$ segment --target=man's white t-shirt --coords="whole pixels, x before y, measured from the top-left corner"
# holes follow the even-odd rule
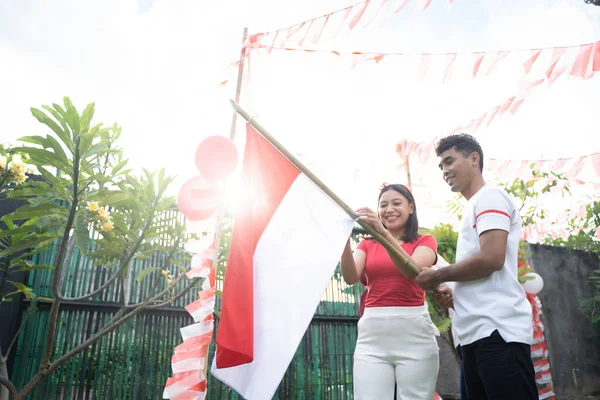
[[[486,277],[477,280],[465,282],[455,282],[453,292],[454,307],[456,312],[453,320],[458,341],[464,346],[491,335],[493,331],[497,329],[506,342],[532,343],[533,330],[532,325],[532,311],[524,290],[518,281],[518,269],[517,262],[521,229],[520,215],[512,199],[507,192],[486,183],[467,203],[459,232],[456,255],[456,262],[461,261],[480,250],[479,235],[486,231],[500,229],[508,232],[508,237],[505,261],[503,268]]]

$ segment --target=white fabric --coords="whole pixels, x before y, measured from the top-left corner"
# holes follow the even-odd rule
[[[520,216],[513,201],[506,191],[488,184],[481,188],[467,203],[461,223],[457,247],[456,258],[457,263],[480,250],[479,235],[488,230],[500,229],[508,232],[507,250],[503,268],[484,278],[467,282],[455,282],[453,296],[456,313],[454,318],[456,333],[461,345],[467,345],[488,336],[496,329],[507,342],[532,343],[533,334],[531,320],[532,310],[525,293],[518,281],[518,271],[517,262],[521,228]]]
[[[245,398],[253,400],[271,399],[285,373],[310,322],[340,258],[353,226],[353,220],[301,173],[291,186],[259,239],[254,255],[254,362],[231,368],[217,369],[213,361],[212,374],[217,378],[233,388]]]
[[[439,349],[434,334],[434,326],[431,320],[426,305],[417,307],[386,307],[366,308],[358,324],[358,336],[354,359],[353,375],[354,383],[354,399],[359,400],[393,400],[395,382],[397,386],[397,400],[434,400],[435,389],[439,368]]]

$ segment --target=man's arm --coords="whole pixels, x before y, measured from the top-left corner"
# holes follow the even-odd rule
[[[457,263],[441,269],[437,271],[437,278],[440,282],[451,281],[471,281],[486,277],[503,268],[505,261],[508,233],[509,232],[498,229],[484,231],[480,236],[480,251],[477,252]]]
[[[459,281],[471,281],[486,277],[503,268],[505,260],[508,235],[508,231],[497,229],[484,231],[480,236],[480,251],[477,252],[457,263],[446,267],[435,270],[431,268],[423,268],[415,280],[422,289],[434,289],[440,284],[444,282]]]

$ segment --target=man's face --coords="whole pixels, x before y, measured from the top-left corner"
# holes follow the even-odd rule
[[[474,167],[478,168],[478,157],[473,154],[470,155],[466,158],[453,147],[450,149],[442,153],[439,157],[439,167],[443,174],[443,178],[450,187],[452,192],[462,192],[469,184],[474,176],[473,171]]]

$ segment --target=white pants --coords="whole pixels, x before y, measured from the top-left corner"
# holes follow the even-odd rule
[[[366,308],[362,317],[358,323],[358,336],[354,359],[353,377],[354,383],[354,399],[359,400],[394,400],[394,385],[397,384],[397,400],[433,400],[439,367],[439,350],[434,333],[434,326],[431,320],[426,305],[417,307],[386,307]]]

